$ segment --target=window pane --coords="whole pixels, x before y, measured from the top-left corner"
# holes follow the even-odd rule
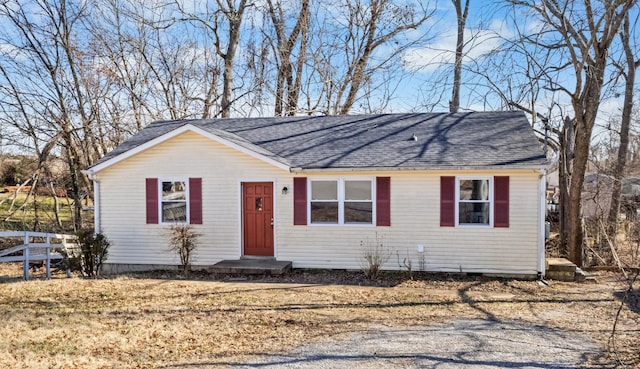
[[[183,181],[175,181],[171,182],[162,182],[162,200],[186,200],[186,183]]]
[[[459,224],[489,224],[489,214],[490,204],[486,202],[466,202],[462,203],[459,203]]]
[[[489,180],[460,180],[460,200],[489,200]]]
[[[311,181],[312,189],[312,200],[337,200],[337,181]]]
[[[162,202],[162,222],[186,222],[187,218],[186,209],[186,202]]]
[[[338,223],[338,202],[311,202],[311,223]]]
[[[345,202],[344,204],[345,208],[344,213],[344,223],[361,223],[372,224],[372,202]]]
[[[371,181],[345,181],[345,200],[371,200]]]

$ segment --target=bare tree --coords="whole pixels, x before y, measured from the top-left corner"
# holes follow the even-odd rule
[[[626,13],[620,34],[620,39],[624,53],[624,63],[618,67],[625,80],[624,99],[619,136],[619,142],[617,158],[613,175],[614,180],[612,186],[610,204],[607,222],[607,237],[611,242],[615,249],[617,228],[620,206],[620,199],[623,181],[625,176],[625,172],[629,147],[629,139],[633,108],[634,96],[634,90],[636,70],[640,64],[632,47],[632,37],[630,15]]]
[[[334,111],[339,114],[348,114],[356,100],[357,95],[362,85],[367,82],[368,74],[373,71],[368,70],[370,60],[375,50],[396,36],[406,31],[414,29],[421,25],[433,14],[424,10],[418,11],[414,8],[396,5],[390,0],[370,0],[368,4],[361,3],[360,0],[348,3],[348,28],[346,36],[346,43],[351,46],[346,76],[338,86]]]
[[[245,0],[241,0],[236,8],[233,0],[226,0],[226,4],[221,0],[216,0],[228,23],[229,28],[228,33],[227,46],[224,52],[216,28],[216,44],[220,57],[224,60],[223,79],[223,88],[221,108],[221,116],[225,118],[230,117],[232,101],[234,65],[235,57],[239,42],[243,15],[248,6],[252,5]]]
[[[593,130],[595,124],[604,86],[610,48],[616,37],[629,10],[637,3],[633,0],[606,0],[595,3],[587,0],[583,2],[571,1],[527,1],[509,0],[515,7],[535,13],[542,22],[544,37],[525,37],[525,42],[533,42],[548,49],[558,51],[557,64],[546,66],[545,71],[548,76],[569,72],[574,79],[573,86],[557,82],[556,78],[546,78],[548,89],[565,93],[570,99],[574,116],[571,120],[574,131],[570,133],[573,140],[573,149],[566,161],[571,163],[567,204],[568,242],[569,258],[578,265],[582,265],[583,245],[583,234],[581,220],[581,196]]]
[[[387,97],[392,94],[395,87],[390,84],[391,76],[398,77],[397,68],[401,68],[400,58],[406,50],[430,35],[426,30],[420,40],[406,38],[407,33],[420,27],[432,16],[434,9],[428,10],[428,4],[413,3],[399,4],[390,0],[359,0],[355,1],[338,1],[321,3],[326,9],[315,14],[314,37],[310,50],[310,57],[314,70],[304,89],[307,98],[306,107],[307,111],[320,111],[326,114],[349,114],[357,102],[365,106],[373,91]],[[384,97],[380,102],[384,104],[389,101]]]
[[[218,6],[189,9],[190,13],[180,7],[180,3],[170,3],[154,6],[134,1],[100,0],[104,2],[90,21],[91,31],[94,36],[100,69],[112,85],[111,93],[106,99],[105,106],[110,117],[121,122],[116,131],[126,136],[136,132],[148,121],[162,119],[208,118],[220,114],[222,90],[222,65],[215,39],[209,28],[202,26],[208,22],[215,23],[215,16],[220,15]]]
[[[139,36],[133,32],[137,31],[143,34],[144,26],[142,22],[136,23],[131,14],[136,11],[130,8],[127,3],[115,0],[103,0],[100,7],[96,8],[96,13],[88,22],[93,35],[97,54],[103,61],[102,70],[106,72],[106,78],[110,79],[117,92],[106,98],[108,102],[107,108],[112,121],[117,122],[112,133],[115,137],[116,144],[122,141],[124,137],[132,134],[142,129],[147,119],[157,113],[145,98],[145,89],[144,82],[149,80],[150,76],[144,65],[136,55],[136,46],[141,43]],[[119,124],[130,120],[131,126],[124,124]],[[123,97],[123,101],[118,97]]]
[[[6,1],[0,4],[0,17],[5,27],[1,36],[6,47],[11,51],[3,55],[3,75],[8,85],[13,86],[4,97],[15,109],[15,114],[25,117],[26,126],[22,131],[32,131],[35,142],[49,136],[49,142],[59,146],[60,152],[66,160],[70,175],[70,185],[74,202],[74,225],[76,229],[82,228],[82,212],[81,193],[89,184],[80,171],[99,154],[93,123],[95,113],[88,102],[94,87],[82,74],[83,48],[78,42],[81,30],[81,21],[86,14],[86,6],[61,0],[53,2],[35,0],[28,4]]]
[[[452,97],[449,106],[450,112],[454,113],[458,111],[460,106],[460,96],[461,82],[462,66],[464,47],[464,36],[466,21],[468,16],[470,0],[451,0],[456,10],[457,24],[457,40],[456,45],[454,67],[453,80]]]
[[[242,24],[245,12],[254,5],[246,0],[241,0],[236,4],[234,0],[216,0],[217,7],[211,8],[207,5],[204,6],[204,11],[200,13],[186,9],[181,5],[179,1],[174,2],[182,16],[179,20],[202,26],[210,34],[213,39],[213,46],[216,53],[222,60],[222,89],[219,116],[226,118],[231,116],[232,105],[235,99],[233,95],[234,89],[234,75],[237,71],[234,69],[237,51],[240,41],[242,29]]]
[[[274,54],[276,55],[277,71],[274,115],[278,116],[285,115],[291,116],[295,115],[298,109],[298,102],[302,81],[302,71],[306,58],[306,51],[308,43],[308,38],[310,17],[309,0],[301,0],[299,14],[293,27],[287,36],[286,31],[286,16],[280,1],[276,2],[268,0],[268,12],[274,28],[276,40]],[[298,44],[297,56],[292,63],[291,59],[295,48]]]

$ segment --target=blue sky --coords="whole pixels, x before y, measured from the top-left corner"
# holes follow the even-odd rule
[[[511,72],[514,67],[523,71],[528,68],[527,61],[516,54],[510,54],[504,65],[496,64],[485,64],[489,60],[483,57],[488,52],[499,49],[503,43],[502,38],[510,38],[517,35],[513,19],[515,19],[518,27],[525,32],[536,32],[542,27],[538,20],[528,16],[523,12],[514,13],[498,1],[486,2],[472,0],[465,32],[465,42],[470,42],[465,51],[461,105],[461,110],[491,110],[503,107],[498,96],[487,87],[486,79],[469,71],[484,65],[486,74],[494,74],[496,84],[506,92],[508,88],[505,78],[511,77],[510,83],[524,83],[526,79],[515,75],[505,76],[503,72]],[[451,95],[452,63],[456,39],[456,15],[451,1],[439,1],[438,6],[437,19],[433,25],[439,37],[423,47],[410,50],[404,58],[407,62],[407,69],[412,70],[415,74],[403,83],[403,88],[391,106],[392,110],[400,112],[419,105],[423,102],[436,104],[426,107],[438,111],[448,111],[447,104]],[[551,113],[556,120],[561,119],[561,114],[570,115],[572,110],[569,97],[561,92],[538,89],[535,104],[536,109],[544,115]],[[598,125],[607,127],[610,117],[621,114],[622,100],[619,87],[616,91],[606,91],[600,109]],[[558,80],[564,80],[563,85],[571,89],[576,82],[570,71],[557,75]],[[602,135],[604,130],[598,127],[595,132],[595,139]],[[637,7],[633,14],[637,17]],[[535,50],[532,56],[537,57]],[[553,112],[548,111],[553,106]],[[447,87],[441,88],[444,83]]]
[[[386,75],[380,75],[370,87],[373,95],[371,105],[354,106],[352,113],[362,113],[372,106],[382,106],[384,112],[431,111],[448,111],[448,102],[451,95],[452,63],[456,37],[456,15],[450,0],[440,0],[429,4],[435,11],[433,17],[418,29],[408,32],[396,41],[416,42],[411,48],[403,53],[402,58],[389,65]],[[465,33],[468,44],[465,50],[461,104],[461,110],[493,110],[505,108],[503,102],[494,91],[500,91],[512,94],[516,100],[522,96],[520,85],[525,85],[526,79],[513,72],[514,68],[520,71],[527,70],[528,62],[514,54],[504,54],[504,60],[484,58],[484,54],[501,48],[503,40],[516,34],[515,25],[510,19],[516,18],[518,27],[528,30],[536,30],[541,26],[538,22],[522,13],[513,14],[502,2],[472,0]],[[194,73],[199,76],[207,69],[209,62],[219,63],[219,59],[212,50],[211,35],[206,35],[191,25],[179,23],[163,31],[170,45],[174,40],[181,46],[182,63],[194,69]],[[571,114],[568,97],[561,93],[539,89],[534,103],[539,113],[546,114],[551,106],[555,107],[553,113],[557,119],[562,114]],[[260,36],[266,24],[265,18],[256,11],[245,14],[244,27],[249,31],[242,35],[248,38]],[[155,7],[165,10],[160,17],[169,18],[179,15],[174,11],[162,6],[163,0],[133,2],[134,12],[144,14]],[[621,98],[611,95],[601,105],[600,123],[605,126],[610,115],[618,114],[621,109]],[[311,8],[316,12],[312,16],[321,18],[325,15],[336,15],[330,18],[334,26],[341,21],[341,10],[323,0],[321,9]],[[247,115],[269,115],[273,113],[273,102],[268,98],[253,106],[253,111],[241,112]],[[189,85],[190,93],[196,94],[206,89],[206,82],[202,78],[191,81]],[[374,61],[383,59],[395,50],[393,42],[377,50]],[[38,80],[24,82],[29,88],[44,89],[48,85]],[[338,56],[331,62],[339,75],[345,61]],[[18,50],[0,40],[0,52],[12,52]],[[188,0],[183,3],[195,11],[202,3],[195,0]],[[244,71],[240,62],[235,83],[241,86]],[[95,59],[95,68],[108,68],[109,62]],[[238,55],[238,61],[246,50],[246,39],[242,40]],[[154,109],[161,110],[163,101],[157,99],[150,102]],[[487,74],[495,85],[489,87],[488,78],[471,71],[478,69]],[[314,88],[321,89],[323,81],[316,76]],[[389,75],[392,81],[388,86],[379,81]],[[411,0],[395,0],[397,4],[416,4]],[[573,82],[570,73],[561,76],[569,83]],[[132,57],[125,62],[135,67],[136,59]],[[264,4],[264,0],[259,0],[253,3],[257,7]],[[88,36],[80,48],[88,47]],[[238,106],[250,106],[253,100]],[[6,32],[6,27],[0,26],[1,33]],[[193,46],[182,41],[195,41]],[[286,0],[295,5],[298,0]],[[391,99],[388,103],[384,100],[390,95]]]

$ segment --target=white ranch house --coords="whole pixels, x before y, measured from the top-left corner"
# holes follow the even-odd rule
[[[159,121],[154,122],[86,170],[95,186],[95,231],[104,233],[112,242],[106,270],[113,272],[174,267],[180,263],[176,254],[168,251],[167,228],[172,223],[191,223],[202,237],[193,261],[194,267],[208,267],[220,261],[262,256],[292,262],[294,268],[361,269],[363,263],[361,243],[383,238],[385,246],[393,255],[384,269],[402,269],[397,260],[410,260],[413,269],[435,272],[455,272],[536,277],[545,273],[544,247],[545,183],[546,157],[525,115],[520,112],[474,112],[466,113],[432,113]]]

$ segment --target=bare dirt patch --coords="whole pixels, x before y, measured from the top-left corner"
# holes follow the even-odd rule
[[[263,353],[284,353],[298,345],[345,333],[364,331],[380,326],[401,328],[446,324],[458,319],[480,319],[556,329],[593,341],[602,348],[602,354],[590,355],[584,367],[636,367],[640,365],[640,319],[637,295],[628,300],[621,312],[615,343],[616,352],[609,352],[611,331],[625,285],[616,275],[602,272],[597,283],[585,284],[551,282],[549,286],[542,286],[535,281],[524,281],[425,274],[407,281],[402,274],[388,273],[379,281],[369,282],[356,272],[295,271],[288,276],[254,278],[246,280],[217,279],[211,275],[194,273],[188,281],[170,272],[90,280],[64,277],[64,273],[55,274],[53,280],[44,280],[39,273],[29,282],[20,281],[21,266],[0,264],[0,368],[152,368],[162,366],[226,361]]]

